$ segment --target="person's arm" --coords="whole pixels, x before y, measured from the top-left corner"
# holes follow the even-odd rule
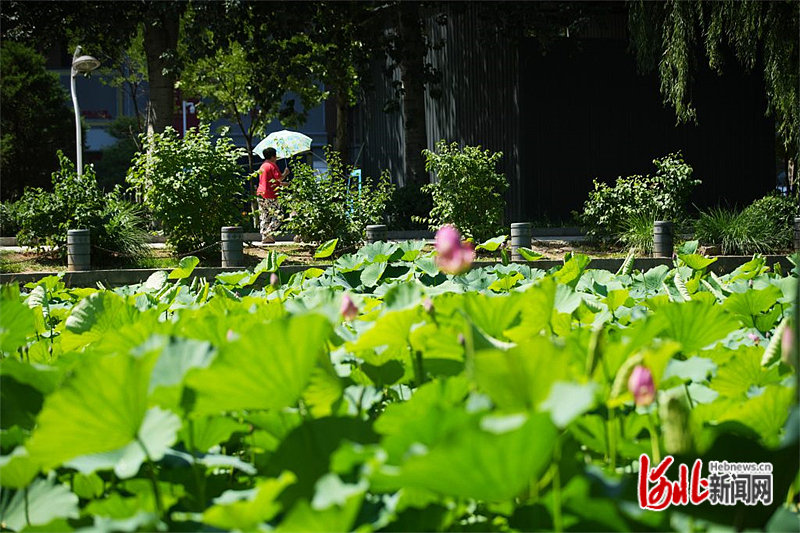
[[[290,169],[288,165],[288,163],[281,175],[282,178],[284,178],[290,173]]]

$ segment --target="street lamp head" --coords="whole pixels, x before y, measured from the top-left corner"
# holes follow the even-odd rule
[[[79,73],[87,74],[100,66],[100,61],[93,57],[88,55],[84,55],[79,57],[74,58],[72,64],[72,75],[74,76]]]

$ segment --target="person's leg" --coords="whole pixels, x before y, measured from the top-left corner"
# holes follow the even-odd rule
[[[260,232],[262,237],[262,242],[269,243],[271,239],[274,242],[270,234],[270,207],[267,199],[259,196],[257,198],[259,209]]]
[[[280,214],[280,208],[277,199],[266,199],[267,207],[269,215],[268,217],[267,234],[274,243],[274,234],[280,226],[281,217]]]

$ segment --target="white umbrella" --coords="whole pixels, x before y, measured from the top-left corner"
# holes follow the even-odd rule
[[[286,130],[270,133],[267,137],[257,144],[253,151],[264,159],[264,150],[269,147],[276,148],[277,159],[283,159],[298,154],[311,151],[311,147],[312,139],[302,133]]]

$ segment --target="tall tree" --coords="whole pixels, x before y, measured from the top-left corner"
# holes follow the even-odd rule
[[[193,6],[183,23],[187,34],[181,48],[185,67],[179,83],[183,91],[204,99],[199,105],[200,115],[209,120],[225,118],[235,123],[245,139],[251,171],[253,167],[252,150],[256,136],[264,134],[266,126],[276,118],[288,127],[294,127],[304,122],[310,109],[318,105],[327,94],[319,85],[318,72],[322,69],[314,38],[296,30],[311,15],[310,4],[289,4],[274,2],[253,3],[204,3]],[[286,98],[291,93],[300,99],[299,104],[292,98]]]
[[[50,184],[50,173],[58,169],[57,149],[74,155],[75,147],[75,129],[73,115],[68,106],[68,96],[55,75],[45,70],[45,58],[27,46],[13,42],[3,42],[0,51],[0,99],[3,103],[3,109],[0,115],[0,171],[3,175],[1,194],[3,200],[11,199],[21,193],[24,186],[42,187]]]
[[[351,110],[360,100],[364,81],[369,73],[370,59],[382,50],[380,25],[375,24],[375,9],[370,3],[350,1],[337,3],[319,2],[313,4],[313,15],[310,26],[312,38],[317,45],[315,50],[319,67],[313,72],[319,82],[323,83],[335,105],[336,111],[336,129],[333,141],[333,148],[341,154],[343,162],[347,163],[349,156],[349,122]]]
[[[425,161],[421,152],[428,148],[426,127],[425,104],[425,56],[427,52],[426,42],[424,37],[420,3],[411,1],[400,2],[398,7],[397,38],[398,45],[393,49],[397,51],[398,62],[402,83],[402,107],[405,145],[404,152],[406,184],[421,185],[428,183],[429,178],[425,169]]]
[[[79,43],[86,52],[96,56],[106,65],[112,65],[124,60],[126,52],[139,33],[143,31],[143,42],[149,82],[149,111],[147,115],[148,130],[161,131],[172,123],[174,108],[174,85],[179,68],[177,46],[181,17],[188,4],[184,2],[165,2],[153,0],[140,0],[114,3],[91,1],[5,2],[1,13],[4,38],[28,43],[43,52],[56,41],[67,41],[71,47]]]

